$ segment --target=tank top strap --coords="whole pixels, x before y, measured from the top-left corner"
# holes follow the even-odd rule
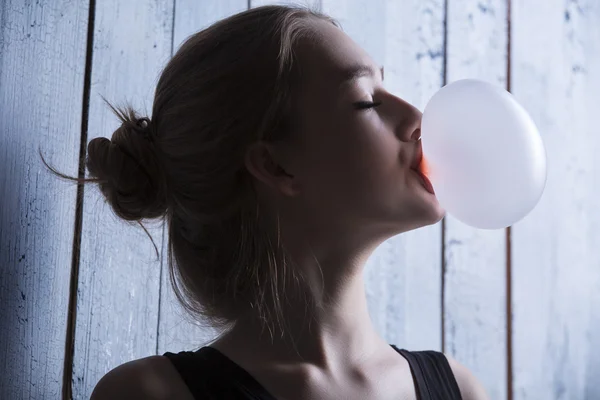
[[[171,361],[195,399],[206,399],[215,400],[220,399],[243,400],[275,400],[272,396],[247,372],[214,348],[206,346],[194,351],[182,351],[178,353],[166,352],[162,355],[166,357]]]
[[[409,363],[415,384],[418,400],[462,400],[460,389],[446,357],[443,353],[435,351],[408,351],[404,349],[399,349],[395,345],[391,345],[394,349],[404,357]]]

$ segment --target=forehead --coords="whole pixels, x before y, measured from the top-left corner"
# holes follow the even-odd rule
[[[313,34],[310,40],[305,40],[301,42],[296,50],[301,66],[304,83],[311,83],[328,86],[338,86],[348,79],[358,74],[367,74],[365,67],[377,73],[378,68],[366,51],[359,46],[346,34],[339,28],[327,21],[314,19],[308,22],[309,28]]]

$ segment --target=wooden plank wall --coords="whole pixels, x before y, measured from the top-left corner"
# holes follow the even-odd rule
[[[118,220],[101,196],[97,187],[89,186],[85,188],[79,273],[76,330],[73,363],[73,398],[86,398],[103,374],[126,361],[156,353],[160,283],[160,265],[151,242],[139,225],[130,226]],[[94,17],[89,114],[89,131],[87,140],[100,136],[110,137],[119,124],[100,96],[116,103],[130,100],[136,109],[147,115],[151,112],[152,98],[160,70],[170,57],[172,43],[173,1],[138,0],[132,3],[113,0],[104,0],[96,3]],[[149,226],[149,231],[160,248],[162,241],[162,226]]]
[[[197,349],[210,341],[217,332],[191,320],[177,303],[169,285],[163,225],[147,224],[161,255],[157,258],[152,244],[141,228],[118,221],[95,188],[86,186],[77,212],[77,188],[50,175],[39,160],[38,145],[50,164],[71,175],[77,175],[81,145],[98,136],[110,137],[119,124],[99,96],[120,105],[126,99],[148,117],[159,72],[185,38],[219,19],[245,9],[266,4],[301,3],[326,12],[385,69],[385,88],[422,109],[432,94],[447,82],[467,77],[483,79],[510,89],[538,123],[547,147],[549,172],[547,189],[537,209],[509,230],[485,231],[470,228],[449,216],[445,222],[392,238],[379,247],[366,265],[366,284],[372,318],[385,339],[406,348],[443,350],[470,368],[483,383],[493,399],[600,399],[600,387],[596,375],[600,365],[600,250],[597,244],[599,227],[600,142],[594,118],[600,99],[600,4],[595,0],[386,0],[315,0],[293,1],[245,0],[151,0],[86,2],[6,0],[0,3],[0,346],[3,372],[0,376],[0,398],[63,398],[86,399],[101,376],[123,362],[155,354]]]
[[[43,1],[1,0],[0,5],[0,366],[0,399],[56,399],[61,395],[65,349],[75,214],[76,187],[51,176],[39,159],[38,147],[48,163],[68,174],[77,176],[82,119],[83,86],[86,62],[86,34],[88,23],[88,5],[84,2],[73,2],[65,0]]]
[[[444,350],[470,368],[483,383],[492,399],[504,399],[507,394],[507,286],[506,273],[507,263],[506,232],[502,230],[480,230],[469,227],[448,215],[445,221],[444,250]],[[447,82],[468,78],[482,79],[506,88],[508,71],[508,47],[507,0],[454,0],[448,2],[447,18],[446,73]]]
[[[600,4],[595,0],[567,1],[513,0],[511,16],[512,26],[512,91],[533,117],[543,134],[548,158],[548,177],[546,190],[538,207],[524,220],[514,226],[512,235],[514,291],[514,385],[515,399],[600,399],[600,323],[600,211],[598,199],[600,192],[600,138],[597,119],[600,103]]]

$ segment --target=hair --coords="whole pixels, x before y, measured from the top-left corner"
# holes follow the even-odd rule
[[[171,286],[184,308],[197,318],[207,320],[215,327],[228,327],[251,309],[267,324],[281,323],[283,301],[290,295],[290,284],[302,288],[303,277],[290,266],[290,261],[280,240],[278,218],[269,217],[261,209],[251,176],[244,166],[244,155],[249,145],[258,141],[274,141],[289,135],[298,124],[292,95],[301,74],[295,51],[299,41],[313,37],[308,20],[325,20],[339,26],[333,19],[314,10],[299,7],[265,6],[248,10],[224,19],[188,37],[162,71],[156,89],[152,109],[152,119],[139,116],[130,105],[116,108],[103,98],[122,123],[110,138],[98,137],[89,142],[84,162],[91,178],[74,178],[57,172],[42,159],[47,168],[59,176],[80,183],[96,183],[117,217],[139,223],[149,236],[141,221],[162,218],[168,225],[168,260]]]

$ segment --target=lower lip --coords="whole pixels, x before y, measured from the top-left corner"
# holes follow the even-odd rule
[[[417,170],[413,169],[413,170],[419,177],[424,188],[430,193],[435,195],[435,193],[432,185],[430,181],[424,174]]]

